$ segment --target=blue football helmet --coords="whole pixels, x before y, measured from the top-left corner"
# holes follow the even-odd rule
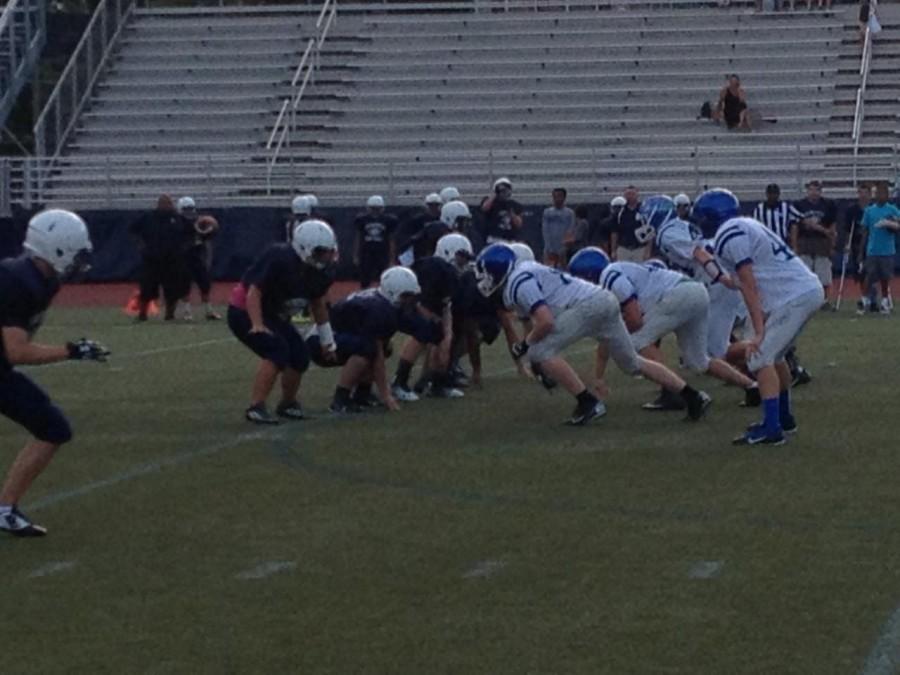
[[[498,290],[502,288],[515,265],[517,260],[515,252],[509,245],[498,243],[487,247],[478,255],[475,265],[475,272],[478,288],[483,296],[488,297]]]
[[[710,238],[714,237],[720,226],[728,220],[740,215],[740,202],[734,194],[726,189],[716,188],[707,191],[700,195],[695,202],[692,209],[692,218],[699,227],[704,237]]]
[[[595,247],[587,247],[578,251],[572,258],[569,263],[568,268],[569,273],[576,277],[598,284],[601,275],[604,269],[610,264],[610,260],[606,252],[599,248]]]
[[[654,195],[642,201],[640,212],[644,224],[652,226],[656,232],[670,220],[676,216],[676,207],[674,201],[669,197],[665,195]]]

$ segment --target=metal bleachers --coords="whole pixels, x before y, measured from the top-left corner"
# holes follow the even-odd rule
[[[456,183],[465,194],[481,194],[495,175],[512,175],[521,199],[544,198],[549,185],[564,184],[576,199],[605,199],[632,181],[647,190],[690,190],[725,181],[743,195],[754,196],[773,179],[791,188],[805,175],[823,173],[837,78],[839,49],[852,22],[841,11],[758,14],[750,1],[734,0],[726,8],[713,1],[672,0],[668,2],[437,0],[430,2],[344,4],[327,40],[315,50],[315,73],[294,114],[284,114],[296,89],[296,72],[308,39],[316,34],[320,5],[133,10],[113,58],[54,168],[42,172],[44,200],[123,205],[143,203],[162,191],[192,192],[208,203],[276,203],[295,190],[314,191],[332,203],[357,203],[368,194],[383,193],[397,203],[412,203],[444,184]],[[752,107],[761,117],[752,133],[731,132],[697,116],[703,101],[714,101],[727,73],[740,73]],[[285,143],[271,150],[279,127],[285,130]]]

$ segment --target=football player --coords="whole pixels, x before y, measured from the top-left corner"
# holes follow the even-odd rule
[[[246,419],[257,424],[278,424],[280,417],[297,421],[305,416],[297,397],[302,376],[309,364],[309,355],[305,342],[290,322],[290,317],[307,306],[317,326],[325,360],[333,361],[336,347],[325,300],[325,296],[333,280],[330,268],[337,255],[337,245],[334,233],[326,223],[318,220],[308,220],[298,225],[289,244],[273,244],[256,260],[233,291],[228,311],[228,325],[234,335],[261,359],[252,388],[251,403],[245,412]],[[266,402],[280,373],[283,393],[274,417],[267,409]]]
[[[366,211],[357,216],[354,222],[356,233],[354,256],[354,263],[358,268],[361,288],[366,289],[371,284],[379,279],[382,273],[396,257],[395,246],[393,236],[398,224],[397,219],[392,215],[385,213],[384,198],[376,194],[367,199]]]
[[[566,424],[581,425],[606,413],[605,405],[585,385],[569,364],[559,355],[562,350],[582,338],[591,337],[598,341],[596,376],[596,388],[600,398],[609,394],[604,378],[608,357],[612,357],[623,371],[629,374],[642,373],[645,377],[681,394],[685,398],[689,419],[701,419],[706,407],[704,396],[663,365],[639,356],[635,350],[624,324],[615,297],[609,292],[593,284],[534,262],[516,263],[515,253],[508,245],[494,244],[482,251],[475,264],[480,290],[486,297],[502,292],[504,306],[531,315],[532,329],[513,349],[514,358],[521,359],[527,356],[534,372],[544,374],[560,384],[576,398],[576,408]]]
[[[24,243],[24,253],[20,257],[0,261],[0,406],[0,413],[25,428],[32,437],[15,459],[0,490],[0,530],[21,537],[44,536],[48,531],[33,522],[19,510],[18,504],[36,478],[46,469],[59,447],[71,440],[72,430],[65,415],[39,386],[15,367],[22,365],[42,365],[70,359],[104,361],[110,352],[96,342],[84,339],[57,346],[32,343],[32,337],[41,325],[45,313],[63,282],[86,270],[92,247],[87,228],[81,218],[72,212],[61,210],[48,210],[35,215],[29,223]]]
[[[443,204],[448,203],[452,201],[460,201],[460,195],[459,190],[455,187],[451,186],[447,186],[440,191],[439,195]]]
[[[740,216],[740,203],[732,193],[723,189],[713,189],[702,194],[695,203],[691,214],[704,232],[715,232],[713,247],[718,262],[738,280],[754,333],[746,348],[748,366],[758,380],[764,413],[763,422],[753,425],[743,434],[735,439],[736,444],[764,444],[779,445],[785,442],[784,434],[797,431],[797,424],[792,412],[790,397],[791,375],[784,357],[808,321],[824,302],[823,288],[817,277],[776,234],[754,219]]]
[[[441,211],[443,203],[439,193],[430,193],[425,197],[423,210],[403,222],[396,235],[396,248],[398,252],[398,262],[405,266],[411,265],[415,258],[413,248],[414,238],[423,230],[426,225],[440,220]]]
[[[610,262],[604,251],[596,247],[581,250],[570,263],[569,271],[575,276],[597,283],[614,294],[619,302],[625,325],[632,337],[634,348],[644,357],[659,362],[663,361],[658,341],[670,333],[675,333],[682,361],[687,368],[699,373],[707,373],[727,383],[745,388],[747,399],[758,394],[754,381],[720,359],[710,358],[707,347],[709,296],[703,285],[678,272],[650,263]]]
[[[410,389],[409,380],[414,363],[424,351],[428,351],[421,389],[430,384],[430,395],[441,398],[460,398],[464,393],[452,385],[449,373],[453,332],[453,311],[452,300],[458,290],[460,270],[456,265],[437,255],[417,259],[411,267],[420,284],[421,294],[416,313],[410,319],[415,325],[401,351],[392,387],[393,394],[399,401],[415,401],[419,399],[418,393]]]
[[[389,411],[397,411],[399,407],[388,386],[385,363],[386,346],[399,327],[403,310],[413,306],[421,289],[414,273],[406,267],[391,267],[383,273],[378,287],[354,293],[330,308],[330,319],[334,332],[335,358],[329,361],[318,334],[309,336],[306,341],[313,361],[321,367],[342,366],[341,372],[330,409],[335,415],[360,412],[375,405],[371,392],[372,383],[376,386],[383,403]]]
[[[190,196],[180,197],[176,204],[176,209],[179,214],[187,222],[194,233],[192,243],[187,252],[187,265],[191,281],[197,285],[201,295],[201,301],[204,306],[206,319],[210,321],[218,321],[222,318],[213,308],[210,301],[211,285],[211,242],[218,232],[219,225],[214,217],[206,215],[200,216],[197,211],[195,201]],[[181,317],[191,321],[192,315],[189,286],[188,294],[180,303],[182,308]]]
[[[285,241],[290,244],[295,230],[300,223],[313,218],[312,214],[313,208],[313,203],[308,196],[296,196],[292,201],[291,206],[291,217],[285,222]]]

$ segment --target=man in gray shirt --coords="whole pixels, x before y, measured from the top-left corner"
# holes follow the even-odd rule
[[[573,229],[575,222],[575,216],[573,211],[565,205],[568,192],[563,188],[555,188],[552,193],[553,206],[549,207],[544,210],[542,219],[543,249],[544,262],[547,266],[564,269],[567,263],[565,253],[566,249],[564,241],[567,234]]]

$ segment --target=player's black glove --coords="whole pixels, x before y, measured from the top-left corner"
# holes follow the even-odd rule
[[[109,350],[97,342],[82,338],[75,342],[68,342],[66,346],[68,350],[68,358],[72,360],[91,360],[105,362],[110,354]]]
[[[523,340],[514,344],[510,347],[510,351],[511,355],[514,360],[518,360],[522,357],[528,352],[530,345],[524,340]]]

